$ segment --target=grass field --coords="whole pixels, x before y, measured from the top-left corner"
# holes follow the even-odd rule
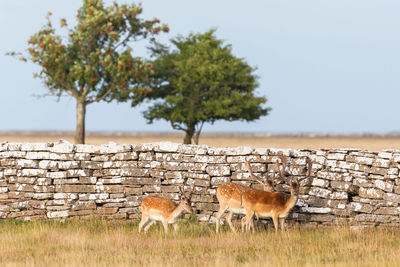
[[[355,148],[376,151],[391,149],[400,149],[400,136],[318,136],[314,137],[302,136],[287,136],[283,135],[277,136],[269,136],[253,134],[214,134],[206,133],[201,135],[200,141],[200,145],[204,144],[213,147],[225,147],[248,146],[258,147],[277,148],[309,149],[332,148]],[[132,133],[114,134],[88,133],[86,143],[91,144],[105,144],[111,141],[120,144],[136,144],[152,142],[168,141],[182,143],[183,138],[183,134],[167,133]],[[54,142],[63,139],[73,142],[73,137],[72,133],[60,132],[0,132],[0,141],[19,142]]]
[[[226,230],[218,235],[214,233],[214,226],[202,225],[195,222],[181,222],[179,232],[165,234],[159,225],[153,226],[147,234],[137,233],[137,223],[114,221],[95,221],[40,222],[0,221],[0,266],[7,266],[149,266],[294,266],[400,266],[400,229],[395,228],[379,229],[369,229],[353,231],[346,227],[308,229],[292,228],[284,232],[276,233],[272,230],[259,230],[253,234],[234,234]]]
[[[292,227],[288,231],[275,233],[272,229],[260,229],[254,234],[234,234],[226,230],[216,236],[213,225],[201,225],[196,222],[182,222],[179,233],[164,234],[160,225],[153,226],[147,234],[137,234],[137,222],[88,220],[90,221],[45,222],[0,221],[0,266],[175,266],[337,266],[400,266],[400,229],[396,228],[367,229],[354,231],[345,226],[339,227],[308,229]],[[357,148],[378,151],[386,149],[400,149],[400,137],[359,136],[321,137],[268,136],[224,134],[204,134],[200,140],[201,144],[217,147],[226,147],[245,146],[306,149],[333,148]],[[164,141],[181,142],[183,137],[178,134],[147,134],[89,134],[87,140],[88,144],[101,144],[111,142],[133,144]],[[72,142],[73,138],[71,134],[56,133],[26,134],[0,134],[0,142],[4,140],[11,142],[50,142],[65,139]]]

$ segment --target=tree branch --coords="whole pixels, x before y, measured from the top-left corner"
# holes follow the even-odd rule
[[[194,137],[193,135],[193,140],[196,145],[198,145],[199,141],[200,134],[202,130],[203,126],[205,122],[206,121],[202,121],[198,130],[196,131],[195,132]]]
[[[112,91],[113,89],[112,87],[106,91],[103,95],[99,97],[98,95],[97,97],[95,96],[91,97],[91,99],[89,99],[85,102],[88,104],[91,104],[95,102],[98,102],[105,99]]]
[[[171,120],[171,125],[173,129],[185,131],[186,133],[187,129],[172,121]]]

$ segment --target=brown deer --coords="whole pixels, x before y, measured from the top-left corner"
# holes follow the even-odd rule
[[[255,215],[261,218],[265,218],[272,217],[276,232],[278,229],[279,218],[280,219],[281,229],[284,229],[285,220],[287,216],[296,203],[298,198],[299,186],[300,179],[296,179],[296,181],[289,180],[290,190],[290,195],[280,192],[267,192],[259,190],[248,190],[242,194],[242,204],[246,213],[245,221],[246,231],[249,231],[252,218]],[[306,175],[301,180],[310,176],[312,164],[310,159],[306,157],[307,166]]]
[[[250,189],[240,185],[233,183],[226,183],[219,186],[216,191],[216,196],[218,200],[220,208],[216,216],[216,232],[218,233],[220,224],[220,220],[225,211],[229,209],[229,213],[226,220],[230,228],[234,232],[236,232],[231,220],[234,213],[239,214],[246,214],[244,209],[241,204],[242,193],[249,191]],[[284,169],[281,172],[278,161],[276,161],[275,169],[271,177],[267,174],[266,178],[260,178],[254,175],[251,168],[250,162],[247,159],[245,162],[246,169],[250,172],[250,177],[258,182],[263,185],[263,189],[270,192],[274,190],[274,179],[277,171],[280,171],[280,174],[283,175]],[[243,232],[244,221],[242,218],[242,230]],[[251,227],[253,227],[251,220]]]
[[[179,204],[175,205],[172,201],[165,199],[157,197],[148,197],[143,199],[141,203],[141,207],[142,215],[141,220],[139,224],[138,232],[140,233],[142,228],[145,227],[144,232],[146,233],[152,224],[157,221],[161,221],[163,225],[164,229],[167,234],[168,230],[168,224],[172,224],[176,232],[178,229],[177,220],[180,215],[185,211],[189,213],[193,213],[191,206],[190,198],[193,191],[194,186],[190,193],[189,197],[186,197],[181,187],[180,186],[181,199]]]

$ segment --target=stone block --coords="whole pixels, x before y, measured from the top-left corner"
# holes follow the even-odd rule
[[[313,214],[309,216],[309,221],[320,222],[334,222],[335,218],[335,216],[334,215],[322,214]]]
[[[134,187],[124,187],[124,193],[127,195],[142,195],[143,193],[143,192],[142,188]]]
[[[55,153],[71,153],[75,152],[75,145],[70,143],[69,142],[64,140],[65,141],[57,142],[59,143],[54,143],[54,145],[48,148],[48,151]]]
[[[39,168],[41,169],[54,170],[58,170],[58,162],[56,161],[46,160],[42,160],[40,161],[39,162]]]
[[[91,159],[91,161],[96,162],[105,162],[110,160],[110,157],[107,155],[95,155],[97,156],[93,156]]]
[[[150,175],[150,170],[148,169],[121,169],[121,176],[132,177],[149,177]]]
[[[96,186],[92,185],[56,185],[56,192],[75,193],[92,193],[96,192]]]
[[[28,159],[50,159],[50,153],[48,152],[27,152],[25,158]]]
[[[346,154],[342,153],[328,153],[326,157],[329,160],[338,160],[342,161],[345,160]]]
[[[38,168],[38,161],[36,160],[32,160],[18,159],[17,162],[17,167],[20,168],[27,168],[34,169]]]
[[[80,162],[78,161],[62,161],[57,163],[59,164],[57,165],[59,169],[63,170],[74,169],[80,168]]]
[[[372,187],[374,186],[373,181],[369,180],[371,179],[361,178],[356,178],[354,179],[353,180],[353,185],[360,187],[365,187],[363,188],[369,187],[367,188]]]
[[[32,177],[45,177],[46,175],[46,171],[41,169],[22,169],[20,172],[19,170],[17,176]]]
[[[316,188],[312,188],[309,192],[309,195],[315,196],[317,197],[328,198],[332,192],[331,190],[315,187]]]
[[[214,155],[208,151],[208,146],[204,145],[200,146],[194,145],[187,145],[183,146],[180,146],[177,150],[176,152],[179,153],[193,155],[203,155],[207,154]]]
[[[383,195],[383,199],[387,201],[393,202],[400,203],[400,194],[388,193],[384,193]]]
[[[339,192],[333,192],[330,196],[329,198],[331,199],[338,200],[343,200],[348,199],[348,193],[346,192],[341,191]]]
[[[331,208],[327,207],[302,207],[301,206],[300,211],[306,213],[311,213],[326,214],[331,212]]]
[[[154,153],[148,152],[143,152],[139,153],[139,160],[144,161],[151,161],[155,160],[155,158],[153,154]]]
[[[383,191],[379,189],[371,188],[366,188],[362,187],[359,189],[359,193],[360,197],[366,198],[377,199],[383,198]]]
[[[32,197],[32,199],[44,200],[45,199],[50,199],[52,198],[54,194],[52,193],[34,193]]]
[[[375,158],[375,160],[372,165],[374,167],[385,168],[389,168],[390,164],[390,160],[389,159]]]
[[[47,212],[47,218],[51,219],[58,218],[64,218],[68,217],[69,213],[68,210],[65,210],[61,211],[51,211]]]
[[[47,151],[49,146],[49,144],[47,143],[22,143],[20,149],[22,151]]]
[[[144,185],[142,188],[144,193],[145,192],[161,192],[161,186],[157,184],[154,184],[150,185]]]
[[[67,178],[67,172],[65,171],[59,171],[57,172],[47,172],[46,175],[47,178],[56,179],[63,179]]]
[[[120,152],[122,153],[117,153],[113,156],[111,157],[111,161],[122,161],[133,160],[137,160],[138,158],[138,154],[135,152]]]
[[[392,215],[399,216],[400,214],[400,207],[382,207],[378,209],[374,212],[374,214],[385,215]]]
[[[365,213],[372,213],[374,209],[372,205],[368,204],[355,202],[351,202],[350,205],[351,210],[358,212]]]
[[[101,162],[82,161],[81,162],[81,168],[86,169],[94,169],[98,170],[103,168],[103,163]]]
[[[312,180],[312,184],[311,185],[313,186],[322,187],[324,188],[329,186],[329,181],[327,180],[315,178]]]
[[[393,192],[393,190],[394,186],[392,182],[389,181],[375,180],[374,184],[376,188],[380,189],[387,192]]]
[[[117,185],[104,185],[102,192],[107,193],[123,193],[124,191],[124,187],[123,185],[119,185],[115,184]]]
[[[115,143],[111,142],[108,144],[104,144],[99,146],[98,149],[98,153],[103,154],[114,154],[118,153],[131,152],[132,150],[132,146],[128,144],[125,144],[119,145]]]
[[[67,199],[74,200],[78,198],[77,194],[75,193],[55,193],[54,195],[54,199]]]
[[[85,161],[89,161],[91,158],[91,157],[90,153],[74,153],[73,160]]]
[[[229,165],[208,165],[206,169],[206,172],[211,176],[227,176],[231,174],[230,168]]]
[[[4,152],[0,152],[0,158],[4,159],[13,158],[22,158],[31,159],[35,159],[37,158],[27,158],[26,156],[27,152],[19,151],[6,151]],[[29,153],[31,153],[30,151]],[[32,157],[32,155],[30,156]]]
[[[388,170],[387,168],[371,167],[370,169],[370,173],[372,174],[379,175],[383,176],[387,174]]]
[[[336,190],[343,191],[348,191],[353,185],[353,184],[349,182],[339,181],[331,181],[331,187]]]
[[[216,186],[226,183],[230,182],[230,178],[225,176],[226,177],[212,177],[211,180],[211,185]]]

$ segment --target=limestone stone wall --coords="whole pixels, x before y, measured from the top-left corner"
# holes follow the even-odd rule
[[[219,207],[215,195],[216,188],[222,183],[231,182],[239,183],[252,188],[260,188],[259,184],[252,180],[245,168],[244,159],[250,159],[255,175],[265,175],[268,165],[272,167],[279,154],[289,156],[289,173],[295,178],[304,176],[307,156],[312,160],[312,176],[302,180],[298,202],[288,221],[311,224],[333,224],[345,221],[351,224],[374,225],[400,225],[400,180],[399,173],[400,151],[375,152],[351,149],[292,150],[244,147],[230,148],[215,148],[204,146],[185,145],[167,142],[135,145],[117,145],[112,143],[105,145],[74,145],[64,141],[56,143],[0,143],[0,218],[29,220],[40,219],[62,219],[99,217],[109,219],[124,219],[137,220],[140,216],[140,203],[142,198],[149,195],[155,195],[174,200],[179,199],[179,186],[183,185],[188,192],[195,185],[192,200],[196,216],[201,221],[212,222]],[[288,192],[288,184],[277,179],[277,191]]]

